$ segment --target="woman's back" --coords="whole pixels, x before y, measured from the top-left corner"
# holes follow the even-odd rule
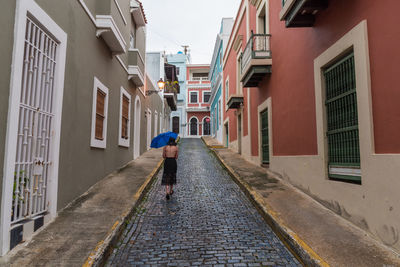
[[[164,147],[163,156],[165,158],[177,158],[178,156],[178,147],[176,146],[166,145],[168,146]]]

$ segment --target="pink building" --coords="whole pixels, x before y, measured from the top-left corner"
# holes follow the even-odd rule
[[[187,116],[187,135],[190,137],[199,137],[205,135],[210,135],[210,127],[211,123],[210,118],[210,104],[209,102],[211,94],[211,85],[208,76],[210,65],[197,65],[193,64],[191,65],[187,65],[187,104],[186,108]]]
[[[354,0],[306,1],[294,0],[277,1],[257,0],[242,0],[224,56],[223,98],[226,111],[224,115],[224,143],[242,155],[248,160],[266,167],[279,174],[285,179],[343,217],[372,234],[383,243],[400,252],[400,203],[398,167],[400,163],[400,96],[398,71],[400,34],[397,14],[392,10],[400,10],[400,1]]]

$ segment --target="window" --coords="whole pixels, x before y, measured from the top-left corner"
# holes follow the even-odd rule
[[[237,94],[242,95],[243,95],[243,89],[241,81],[241,74],[242,76],[241,69],[241,63],[242,65],[241,57],[242,53],[238,53],[237,63],[236,67],[237,69]]]
[[[120,146],[129,147],[130,133],[130,117],[131,101],[131,97],[129,93],[123,88],[121,87],[120,109],[120,118],[119,137],[119,141],[118,143]]]
[[[158,115],[157,111],[155,111],[154,116],[154,135],[153,135],[154,137],[158,135],[158,128],[157,130],[158,124]]]
[[[208,73],[193,73],[192,76],[192,80],[197,80],[199,81],[208,80]]]
[[[203,103],[208,103],[210,99],[211,95],[211,92],[204,92],[203,95]]]
[[[92,123],[91,146],[93,147],[102,148],[106,147],[107,123],[108,107],[108,88],[106,87],[95,77],[94,79],[93,96],[92,119]]]
[[[176,67],[176,72],[177,76],[180,75],[180,67]]]
[[[218,118],[217,115],[218,117],[217,111],[218,113],[218,109],[217,104],[215,108],[214,107],[213,118],[213,133],[215,134],[218,129],[217,124],[218,123],[217,118]]]
[[[97,89],[96,111],[95,133],[95,139],[99,140],[103,140],[103,130],[105,115],[104,111],[106,94],[102,91],[99,89]]]
[[[135,47],[135,38],[133,33],[131,33],[130,36],[130,49],[134,49]]]
[[[229,97],[229,78],[227,78],[225,86],[225,103],[227,104]]]
[[[190,103],[198,103],[198,93],[196,92],[190,92]]]
[[[221,116],[221,100],[219,100],[217,112],[218,112],[218,124],[217,129],[219,129],[219,125],[222,123]]]
[[[360,169],[360,159],[359,136],[355,72],[354,53],[351,53],[325,69],[323,73],[325,80],[326,100],[325,104],[327,120],[327,125],[328,155],[329,177],[333,179],[337,179],[356,182],[361,182],[361,177],[358,175],[352,175],[355,169]]]

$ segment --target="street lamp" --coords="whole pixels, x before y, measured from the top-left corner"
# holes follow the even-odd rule
[[[158,93],[161,92],[164,88],[165,87],[165,83],[161,77],[160,79],[157,83],[157,85],[159,88],[159,90],[150,90],[146,91],[146,95],[148,96],[154,93]]]
[[[160,79],[157,83],[158,86],[160,90],[163,90],[165,86],[165,83],[161,77]]]

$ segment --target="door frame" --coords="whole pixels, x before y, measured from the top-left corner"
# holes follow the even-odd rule
[[[55,71],[53,104],[54,110],[54,122],[51,131],[52,139],[49,152],[52,163],[49,173],[47,188],[47,192],[49,204],[48,210],[51,218],[55,218],[57,212],[58,173],[59,169],[60,139],[64,83],[67,42],[67,34],[47,14],[41,7],[32,0],[17,0],[14,30],[13,60],[10,81],[10,90],[8,116],[3,174],[2,196],[0,222],[0,253],[3,257],[9,250],[10,242],[10,234],[11,220],[10,216],[12,201],[13,180],[4,177],[13,177],[14,172],[19,118],[19,111],[21,88],[21,80],[23,69],[24,46],[25,44],[26,18],[28,16],[39,22],[45,31],[50,32],[54,38],[58,43],[57,58],[58,62]]]

